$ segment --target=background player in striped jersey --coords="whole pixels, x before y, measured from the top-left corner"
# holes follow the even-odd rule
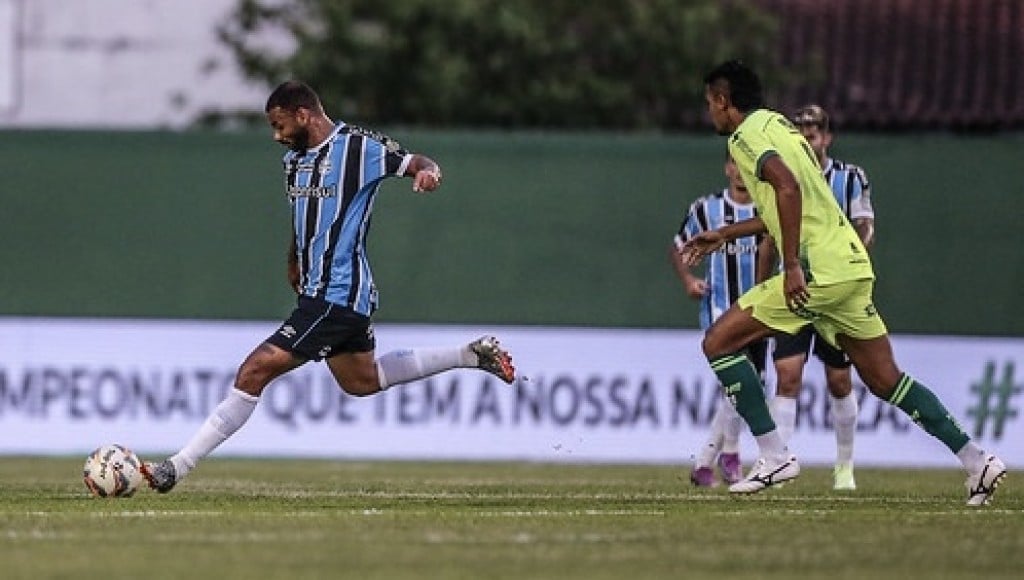
[[[842,351],[830,345],[809,325],[793,335],[783,334],[776,335],[773,356],[777,379],[776,395],[771,404],[772,414],[783,440],[787,442],[795,429],[798,396],[803,382],[803,370],[811,352],[823,363],[830,404],[830,414],[835,431],[837,448],[834,470],[834,490],[852,490],[856,488],[853,467],[853,450],[858,410],[857,396],[853,392],[849,359]],[[871,202],[870,186],[865,172],[858,166],[831,158],[827,152],[833,140],[828,114],[822,107],[812,104],[800,108],[792,120],[814,151],[825,177],[840,207],[849,219],[865,247],[870,248],[874,239],[874,214]]]
[[[427,156],[406,152],[398,143],[383,135],[341,122],[336,123],[327,116],[316,93],[302,82],[290,81],[280,85],[269,95],[265,110],[276,141],[289,148],[283,159],[286,192],[293,214],[293,235],[287,261],[288,281],[298,294],[297,307],[279,329],[251,352],[238,369],[233,387],[184,448],[161,463],[144,463],[143,472],[151,487],[165,494],[194,468],[195,464],[231,436],[250,418],[265,387],[275,378],[311,360],[324,360],[342,390],[354,396],[372,395],[392,386],[458,367],[483,369],[509,384],[515,379],[512,359],[494,337],[486,336],[464,345],[441,348],[419,348],[394,351],[375,358],[375,344],[371,316],[377,307],[377,294],[367,259],[365,244],[375,195],[384,179],[399,176],[412,177],[414,192],[433,192],[442,182],[441,168]]]
[[[689,297],[700,301],[699,320],[701,329],[706,329],[746,291],[762,278],[758,276],[758,252],[764,236],[751,236],[739,239],[720,248],[709,257],[703,277],[698,277],[682,259],[679,250],[685,242],[701,232],[711,230],[756,216],[756,209],[731,157],[727,156],[724,167],[729,186],[721,191],[696,199],[690,206],[670,249],[673,266]],[[717,462],[723,481],[731,485],[743,477],[739,452],[739,439],[743,424],[735,409],[723,398],[717,406],[712,421],[708,438],[696,454],[690,480],[695,486],[710,487],[715,484],[713,465]],[[760,374],[764,373],[767,349],[766,341],[759,341],[748,348],[748,355]]]

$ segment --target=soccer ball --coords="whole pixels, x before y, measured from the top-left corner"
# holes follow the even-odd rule
[[[142,463],[136,454],[122,445],[114,444],[108,444],[98,448],[89,455],[84,464],[83,473],[84,483],[93,495],[97,497],[129,497],[133,495],[144,479],[141,469]]]

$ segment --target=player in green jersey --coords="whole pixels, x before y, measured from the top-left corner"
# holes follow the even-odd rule
[[[778,332],[794,333],[810,323],[825,340],[846,352],[870,392],[900,408],[959,458],[967,472],[968,506],[987,505],[1006,473],[1004,462],[975,445],[931,390],[897,368],[885,326],[872,303],[874,275],[869,256],[851,224],[838,205],[806,140],[786,117],[765,107],[760,78],[742,62],[729,60],[705,75],[705,100],[716,132],[728,136],[728,147],[757,206],[759,217],[698,234],[680,249],[687,263],[695,264],[724,243],[740,237],[769,232],[781,252],[782,271],[743,295],[705,334],[703,350],[729,398],[753,432],[761,454],[746,478],[729,487],[733,493],[754,493],[799,475],[799,464],[786,447],[771,417],[757,372],[741,351],[746,344]]]

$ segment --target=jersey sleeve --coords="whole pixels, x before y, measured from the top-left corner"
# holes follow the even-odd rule
[[[382,157],[385,176],[402,176],[407,168],[413,156],[405,150],[395,141],[385,136],[381,139],[372,139],[371,142],[375,144],[377,150],[374,155]]]
[[[687,214],[674,238],[675,245],[678,249],[687,241],[706,229],[706,219],[702,219],[703,209],[703,197],[693,202],[689,208]]]
[[[392,177],[404,175],[413,155],[403,148],[399,142],[384,134],[353,125],[348,125],[348,132],[365,138],[365,156],[368,167],[380,168],[371,173],[379,173],[380,177]]]
[[[870,184],[865,173],[862,168],[855,166],[851,166],[850,170],[853,189],[853,194],[850,199],[849,216],[852,219],[874,219],[874,214],[871,199],[871,195]]]
[[[762,170],[764,163],[773,156],[779,155],[776,148],[764,132],[753,130],[742,130],[734,133],[729,141],[729,150],[732,157],[739,167],[763,182]]]

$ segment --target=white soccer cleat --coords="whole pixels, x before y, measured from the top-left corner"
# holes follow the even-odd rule
[[[984,465],[980,471],[969,475],[966,481],[968,496],[967,505],[973,507],[988,505],[1007,472],[1005,464],[996,456],[991,454],[986,457]]]
[[[768,488],[796,478],[801,471],[795,456],[791,455],[781,461],[770,461],[763,457],[759,458],[745,478],[729,487],[730,493],[739,494],[753,494]]]
[[[853,463],[843,463],[835,465],[834,470],[834,490],[845,491],[852,491],[856,489],[856,485],[854,476]]]

